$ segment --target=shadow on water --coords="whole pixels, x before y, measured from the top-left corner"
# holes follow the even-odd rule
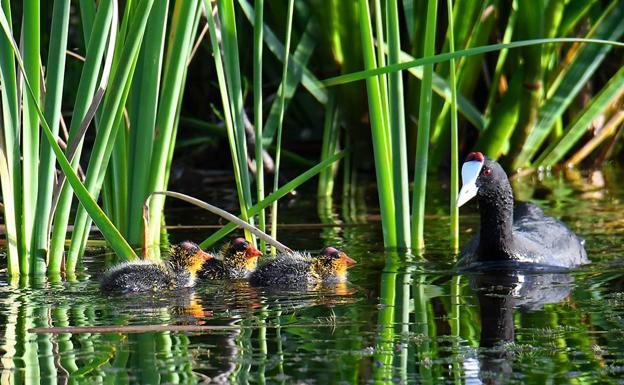
[[[316,288],[308,292],[283,292],[254,288],[244,282],[199,282],[194,290],[166,294],[117,297],[101,296],[96,282],[104,267],[101,254],[86,259],[84,270],[75,280],[9,282],[0,277],[0,384],[189,384],[212,383],[261,384],[366,384],[370,383],[459,384],[520,384],[619,383],[624,372],[624,248],[620,235],[624,230],[621,219],[623,191],[615,189],[578,187],[576,181],[548,180],[534,183],[532,194],[549,213],[559,216],[585,237],[593,264],[568,274],[532,274],[517,272],[457,275],[446,251],[447,220],[441,191],[433,191],[428,223],[429,247],[423,258],[383,253],[376,218],[377,212],[360,192],[357,199],[342,200],[339,206],[327,198],[321,204],[300,199],[282,211],[284,220],[295,223],[304,219],[326,225],[313,229],[302,226],[280,231],[284,243],[316,251],[328,243],[344,249],[360,263],[351,270],[350,283]],[[474,208],[461,218],[464,242],[475,231],[478,220]],[[173,240],[200,239],[206,235],[199,230],[192,233],[171,233]]]

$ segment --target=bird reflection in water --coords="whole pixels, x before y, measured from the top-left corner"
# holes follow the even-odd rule
[[[480,307],[481,319],[481,333],[480,340],[481,354],[479,358],[479,376],[484,383],[497,383],[496,379],[505,376],[511,375],[513,371],[513,352],[505,347],[505,343],[515,342],[514,309],[519,309],[523,311],[538,311],[548,304],[555,304],[561,302],[570,294],[574,280],[569,274],[561,273],[534,273],[518,271],[501,271],[471,276],[471,286],[476,293]],[[474,371],[474,362],[468,362],[466,370]]]

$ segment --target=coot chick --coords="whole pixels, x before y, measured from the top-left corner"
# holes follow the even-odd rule
[[[163,264],[145,260],[125,262],[118,264],[105,272],[100,282],[100,288],[102,292],[112,294],[123,294],[137,292],[158,292],[186,288],[194,286],[196,274],[206,260],[210,260],[213,256],[201,250],[197,244],[189,241],[185,241],[171,247],[168,259]]]
[[[512,189],[505,171],[497,162],[486,158],[478,151],[469,154],[462,168],[462,187],[457,199],[458,208],[477,195],[481,221],[480,232],[463,248],[458,266],[463,269],[504,268],[527,268],[531,269],[554,268],[571,268],[590,262],[584,248],[584,240],[578,237],[560,221],[545,214],[539,207],[532,203],[520,203],[515,209]]]
[[[284,289],[293,289],[298,290],[322,283],[332,283],[346,281],[347,269],[357,263],[345,253],[333,247],[329,246],[324,248],[318,256],[312,256],[306,253],[296,253],[281,254],[258,267],[250,276],[249,280],[252,285]]]
[[[224,245],[220,253],[219,259],[213,258],[205,263],[199,273],[199,277],[203,279],[217,280],[230,279],[240,279],[247,278],[252,271],[256,268],[257,262],[257,258],[261,255],[260,251],[244,238],[237,238],[232,241]]]

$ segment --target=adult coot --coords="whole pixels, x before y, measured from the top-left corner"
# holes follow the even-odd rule
[[[589,262],[584,246],[584,240],[578,237],[560,221],[544,214],[539,207],[531,203],[521,203],[514,209],[513,192],[506,173],[497,162],[486,158],[478,151],[469,154],[462,168],[462,187],[457,198],[458,207],[464,204],[476,195],[478,200],[481,222],[480,232],[463,248],[458,266],[463,269],[479,269],[491,267],[553,268],[571,268]]]

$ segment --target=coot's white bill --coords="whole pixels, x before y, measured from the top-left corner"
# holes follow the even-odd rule
[[[471,199],[477,194],[478,188],[476,185],[476,182],[484,163],[484,160],[472,160],[464,163],[462,167],[462,187],[457,197],[457,207],[460,207]]]

